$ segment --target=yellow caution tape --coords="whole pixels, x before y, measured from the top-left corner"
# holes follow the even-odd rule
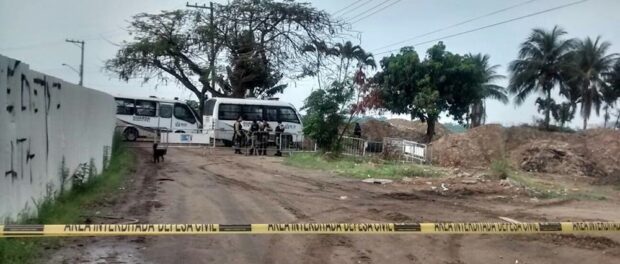
[[[529,234],[552,233],[603,233],[620,232],[620,222],[552,222],[548,223],[301,223],[279,224],[240,224],[236,225],[222,224],[96,224],[38,225],[0,225],[0,237],[67,236],[133,236],[156,235],[200,235],[223,234]]]

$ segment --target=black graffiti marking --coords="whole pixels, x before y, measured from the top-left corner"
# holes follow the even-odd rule
[[[36,89],[34,89],[34,95],[37,96],[38,94],[38,90]]]
[[[62,86],[61,83],[55,82],[51,85],[53,86],[51,87],[58,88],[58,90],[61,90]]]
[[[14,106],[12,105],[8,105],[6,108],[6,109],[9,113],[13,113],[12,112],[14,108]]]
[[[31,91],[30,83],[29,82],[25,74],[22,74],[21,77],[21,110],[24,111],[27,109],[27,106],[31,106],[32,104],[32,100],[30,95]],[[27,96],[28,94],[28,103],[26,107],[24,104],[24,90],[25,86],[24,85],[25,83],[28,90]]]
[[[19,138],[15,141],[20,145],[20,167],[21,177],[23,180],[24,174],[24,164],[23,159],[24,155],[23,146],[20,144],[27,141],[27,138]]]
[[[10,88],[7,88],[7,94],[10,94],[11,90]]]
[[[11,176],[12,184],[17,177],[18,177],[18,173],[14,170],[14,145],[12,140],[11,143],[11,153],[10,166],[10,170],[5,172],[5,177],[10,176]]]
[[[42,86],[44,90],[45,116],[46,114],[45,123],[46,145],[46,162],[50,161],[49,160],[49,130],[48,119],[50,111],[51,103],[51,95],[47,80],[46,79],[47,76],[44,75],[43,79],[37,78],[34,79],[34,83],[38,84]],[[54,83],[53,82],[52,87],[54,87],[58,86],[60,90],[60,83]],[[35,108],[35,112],[39,111]]]
[[[36,156],[36,154],[32,153],[31,152],[31,141],[29,141],[28,148],[26,154],[26,162],[29,166],[30,180],[31,185],[33,182],[32,164],[29,164],[30,163],[28,162]]]
[[[22,61],[16,60],[14,64],[14,66],[12,70],[10,67],[7,67],[7,77],[11,77],[14,76],[15,72],[15,71],[18,67],[21,62]]]

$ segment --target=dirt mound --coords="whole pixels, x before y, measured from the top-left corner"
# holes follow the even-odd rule
[[[567,142],[555,140],[534,140],[519,147],[511,152],[511,160],[514,164],[513,165],[525,171],[534,172],[554,173],[559,174],[583,176],[595,176],[600,177],[604,175],[593,162],[588,159],[581,153],[582,151],[575,145]]]
[[[361,124],[363,138],[373,141],[382,141],[384,137],[401,138],[419,142],[423,142],[426,138],[426,128],[427,124],[419,121],[411,121],[403,119],[391,119],[387,121],[382,121],[374,119],[370,119]],[[445,127],[439,123],[436,123],[435,128],[435,135],[433,140],[437,140],[450,132]]]
[[[605,181],[616,183],[620,183],[620,131],[616,130],[602,129],[597,129],[593,130],[588,130],[585,134],[584,140],[585,150],[584,155],[588,157],[606,176]]]
[[[470,130],[466,133],[454,134],[449,134],[432,143],[432,155],[433,163],[443,166],[456,167],[483,167],[487,166],[495,159],[501,157],[504,146],[504,129],[499,125],[485,125]]]
[[[546,132],[530,127],[516,127],[504,128],[499,125],[485,125],[461,134],[451,134],[441,138],[432,144],[433,163],[443,166],[472,168],[477,167],[488,167],[493,161],[506,157],[513,166],[526,171],[594,177],[602,179],[606,182],[620,182],[620,131],[604,129],[598,129],[577,133]]]

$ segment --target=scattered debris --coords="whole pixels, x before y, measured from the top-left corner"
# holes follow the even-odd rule
[[[464,179],[466,180],[462,180],[461,183],[468,184],[474,184],[478,183],[478,180],[474,179]]]
[[[442,182],[441,187],[443,191],[448,191],[449,190],[446,186],[444,182],[443,184]]]
[[[174,179],[168,178],[158,178],[157,181],[174,181]]]
[[[340,196],[340,200],[345,200],[349,198],[346,196]]]
[[[368,178],[370,179],[365,179],[361,181],[367,183],[380,184],[386,184],[391,183],[394,181],[387,179],[382,179]]]

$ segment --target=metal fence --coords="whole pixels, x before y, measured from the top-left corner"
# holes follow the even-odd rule
[[[426,144],[423,144],[413,141],[406,140],[398,138],[384,138],[383,145],[384,147],[383,154],[386,159],[401,160],[407,162],[415,162],[415,161],[424,163],[426,162],[430,162],[430,150]]]
[[[425,163],[431,161],[430,152],[430,148],[425,144],[398,138],[384,138],[383,142],[375,141],[368,141],[360,138],[344,137],[341,142],[342,153],[346,155],[363,157],[378,156],[384,159],[395,160],[399,160],[405,162],[418,162]]]

